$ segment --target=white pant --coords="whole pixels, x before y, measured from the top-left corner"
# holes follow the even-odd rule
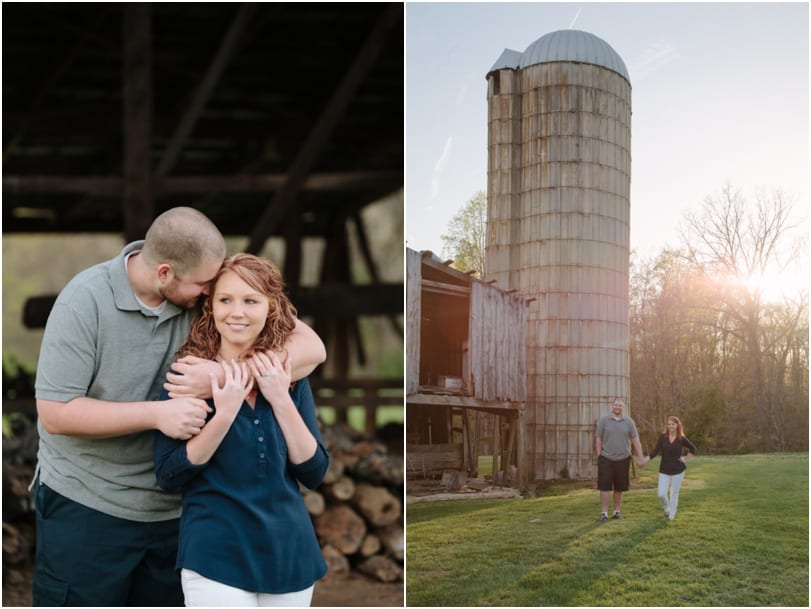
[[[314,586],[300,591],[282,594],[271,594],[250,592],[211,580],[204,577],[192,570],[181,569],[181,577],[186,606],[202,606],[259,607],[263,606],[294,607],[310,607]]]
[[[680,487],[685,476],[685,472],[675,475],[659,474],[658,487],[658,496],[665,510],[668,514],[669,519],[674,520],[678,506],[678,500]],[[668,487],[670,490],[670,496],[668,500]]]

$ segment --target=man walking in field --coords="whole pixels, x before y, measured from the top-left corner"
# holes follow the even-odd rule
[[[595,437],[595,446],[598,459],[598,480],[597,487],[600,492],[601,506],[600,522],[608,521],[608,509],[609,499],[613,490],[613,500],[614,506],[613,519],[621,520],[622,493],[629,489],[629,475],[632,443],[640,461],[644,459],[643,451],[635,423],[631,418],[623,414],[624,404],[623,400],[616,398],[613,404],[611,413],[604,415],[598,420]]]

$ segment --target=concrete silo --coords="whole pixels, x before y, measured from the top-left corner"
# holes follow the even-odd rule
[[[629,280],[631,88],[628,72],[620,56],[602,39],[583,31],[566,30],[549,33],[532,44],[522,53],[506,49],[488,73],[488,229],[484,275],[503,289],[514,289],[527,298],[534,298],[527,313],[527,446],[528,480],[561,477],[593,477],[596,466],[593,435],[597,418],[607,412],[615,397],[629,400]]]

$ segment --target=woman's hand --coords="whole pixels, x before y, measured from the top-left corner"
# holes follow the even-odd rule
[[[274,352],[257,352],[248,361],[248,365],[257,383],[259,390],[271,404],[278,403],[287,398],[291,380],[291,365],[289,356],[284,363]]]
[[[221,388],[215,374],[210,375],[211,390],[216,408],[217,414],[223,414],[233,420],[249,392],[253,380],[246,363],[238,363],[233,360],[221,363],[225,377],[224,383]]]

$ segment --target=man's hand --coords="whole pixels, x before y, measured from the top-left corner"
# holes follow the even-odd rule
[[[166,436],[179,440],[187,440],[200,433],[206,421],[206,416],[212,409],[205,401],[197,398],[176,398],[156,403],[156,427]]]
[[[212,397],[210,375],[214,374],[218,381],[223,380],[223,369],[221,365],[214,361],[192,356],[184,356],[171,365],[171,370],[166,374],[167,381],[163,386],[170,398],[193,397],[204,399]]]

